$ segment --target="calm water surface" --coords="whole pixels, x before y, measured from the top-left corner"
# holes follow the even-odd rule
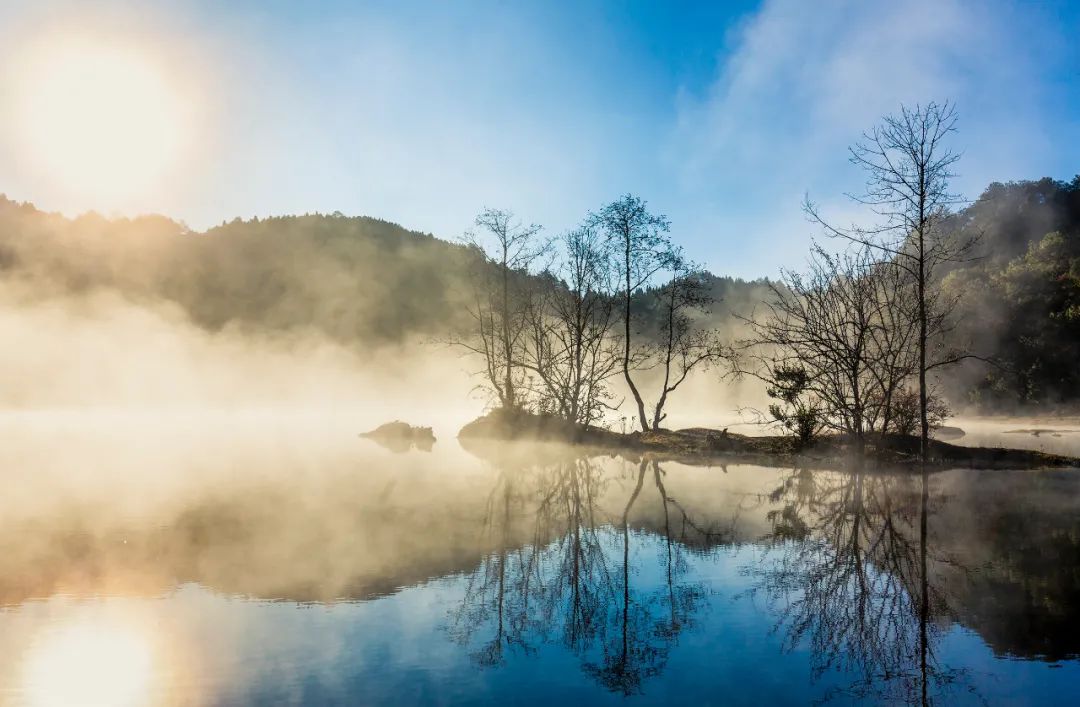
[[[1077,704],[1080,682],[1080,472],[943,472],[929,478],[740,465],[706,468],[660,461],[578,456],[566,448],[504,445],[464,449],[445,430],[433,452],[392,453],[354,435],[363,426],[332,417],[212,416],[191,413],[153,420],[127,415],[16,416],[2,423],[6,443],[0,451],[8,492],[0,503],[0,702],[18,705],[416,704],[856,704]]]

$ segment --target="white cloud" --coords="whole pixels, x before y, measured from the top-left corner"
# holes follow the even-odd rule
[[[808,3],[798,0],[768,0],[729,37],[730,54],[722,58],[716,80],[704,95],[681,95],[677,122],[666,157],[688,201],[712,202],[711,215],[702,216],[695,229],[721,233],[706,260],[723,263],[725,247],[739,250],[739,272],[764,273],[774,270],[778,257],[785,265],[799,262],[811,230],[799,214],[802,193],[840,209],[842,193],[860,189],[862,176],[847,161],[846,148],[885,114],[897,111],[900,104],[950,99],[959,106],[961,124],[953,146],[964,154],[956,187],[973,197],[991,180],[1039,177],[1056,162],[1054,147],[1045,136],[1043,106],[1047,97],[1038,79],[1040,65],[1053,59],[1053,37],[1036,17],[1002,4],[950,0]],[[757,244],[735,242],[760,233]]]

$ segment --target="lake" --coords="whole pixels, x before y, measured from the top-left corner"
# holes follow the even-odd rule
[[[489,444],[460,446],[448,425],[431,453],[389,451],[355,434],[366,427],[347,414],[208,413],[195,410],[151,416],[122,411],[10,415],[1,421],[6,492],[0,503],[0,702],[14,705],[457,704],[1076,704],[1080,677],[1080,472],[951,471],[921,476],[735,465],[706,467],[581,454],[559,446]]]

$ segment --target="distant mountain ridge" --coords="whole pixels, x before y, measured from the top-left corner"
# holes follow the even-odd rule
[[[0,197],[0,270],[41,284],[44,293],[79,292],[94,288],[112,288],[135,300],[164,300],[180,306],[195,323],[212,331],[231,325],[272,330],[313,329],[345,344],[380,345],[404,342],[412,337],[435,337],[466,324],[465,301],[470,295],[469,248],[377,218],[315,214],[232,221],[199,233],[163,216],[110,219],[92,213],[71,219]],[[717,299],[744,302],[762,296],[761,283],[710,275]]]
[[[26,278],[39,285],[44,294],[110,287],[137,301],[166,301],[179,306],[197,325],[213,331],[227,325],[275,330],[312,329],[344,344],[380,344],[404,341],[412,334],[431,335],[454,323],[464,284],[452,264],[460,261],[465,248],[376,218],[311,215],[233,221],[200,233],[159,215],[109,220],[94,214],[69,219],[0,197],[0,266],[8,275]]]
[[[70,219],[0,196],[0,273],[32,284],[39,295],[79,293],[98,288],[113,289],[134,302],[172,303],[199,326],[213,332],[227,326],[274,332],[313,331],[349,346],[361,348],[394,345],[441,336],[468,323],[465,306],[470,295],[469,248],[377,218],[315,214],[232,221],[199,233],[163,216],[109,219],[93,213]],[[1080,271],[1080,179],[1065,182],[1049,179],[991,184],[977,201],[948,219],[949,228],[981,236],[976,259],[956,265],[946,277],[946,291],[963,297],[955,336],[958,342],[971,342],[979,354],[999,360],[1001,368],[971,365],[948,377],[946,391],[954,402],[1046,406],[1080,399]],[[734,322],[730,312],[747,313],[767,295],[767,279],[750,281],[707,274],[713,296],[718,300],[710,315],[714,325],[728,327]],[[638,295],[639,311],[651,309],[648,291]]]

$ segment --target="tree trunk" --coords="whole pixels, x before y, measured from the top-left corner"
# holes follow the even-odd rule
[[[659,429],[663,416],[663,411],[669,391],[671,368],[675,333],[674,332],[675,321],[674,320],[677,276],[677,272],[672,281],[667,316],[667,339],[665,353],[664,377],[660,396],[656,404],[653,422],[653,429]]]
[[[631,244],[630,234],[628,231],[624,233],[625,243],[625,258],[624,262],[625,270],[624,323],[624,345],[623,368],[624,378],[634,397],[638,409],[640,425],[643,432],[649,432],[649,425],[646,415],[644,403],[639,392],[632,379],[629,371],[631,347]]]
[[[929,497],[927,468],[924,463],[922,468],[921,481],[920,532],[920,607],[919,611],[920,629],[919,639],[920,657],[921,692],[921,705],[929,705],[927,680],[928,672],[929,635],[928,628],[930,609],[928,570],[928,502]]]
[[[928,397],[926,374],[927,370],[927,352],[928,328],[926,298],[925,243],[926,217],[924,211],[924,206],[920,202],[920,222],[918,232],[918,308],[919,330],[919,384],[921,433],[920,438],[920,461],[924,469],[928,460],[929,448]]]
[[[507,254],[504,246],[502,270],[502,334],[505,362],[505,399],[504,403],[507,408],[513,409],[516,403],[512,377],[512,357],[509,328],[509,291]]]

